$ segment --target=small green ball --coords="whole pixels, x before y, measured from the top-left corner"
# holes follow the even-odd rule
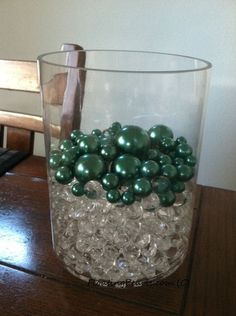
[[[164,136],[160,138],[159,143],[160,149],[166,152],[168,152],[174,149],[175,145],[175,141],[170,137]]]
[[[55,178],[58,183],[63,184],[67,184],[71,182],[73,178],[73,174],[70,168],[66,166],[62,166],[58,168],[55,173]]]
[[[117,148],[113,145],[106,145],[102,147],[100,151],[100,155],[106,160],[110,161],[114,159],[117,155]]]
[[[160,200],[160,204],[165,207],[173,205],[174,201],[175,203],[176,198],[175,193],[170,190],[164,193],[158,194]]]
[[[177,175],[177,171],[176,167],[171,164],[165,164],[167,165],[163,165],[161,169],[161,174],[164,176],[170,178],[168,179],[172,179],[176,177]]]
[[[171,185],[170,180],[168,178],[164,177],[159,177],[157,180],[157,184],[154,185],[153,190],[156,193],[162,193],[166,192],[170,189]]]
[[[189,157],[188,155],[185,159],[185,164],[189,166],[194,167],[196,165],[197,161],[195,156],[191,155]]]
[[[160,169],[158,163],[153,160],[143,161],[141,168],[141,174],[143,177],[152,178],[153,178],[158,175]]]
[[[95,154],[87,154],[80,157],[79,158],[75,164],[75,175],[78,180],[81,181],[85,183],[91,180],[96,180],[101,178],[105,171],[105,164],[102,158],[102,157],[99,156]]]
[[[184,159],[179,157],[177,157],[173,159],[173,165],[177,166],[183,164],[184,164]]]
[[[125,205],[129,205],[133,204],[135,200],[135,196],[133,192],[130,190],[128,190],[124,192],[121,197],[122,201]]]
[[[174,180],[173,182],[172,180],[171,187],[172,191],[178,193],[180,193],[184,191],[185,190],[185,186],[184,182],[180,181],[178,181]]]
[[[114,138],[110,136],[106,136],[103,135],[99,136],[100,146],[101,148],[105,146],[109,146],[107,145],[111,146],[114,145]]]
[[[184,164],[182,165],[177,166],[178,179],[181,181],[187,181],[191,179],[193,177],[194,173],[192,167],[191,167],[187,165]]]
[[[164,125],[155,125],[149,129],[148,133],[150,137],[152,145],[159,145],[160,141],[162,137],[168,137],[173,138],[174,135],[173,134],[172,130],[168,127]]]
[[[181,158],[185,158],[190,155],[192,154],[192,150],[191,146],[190,146],[186,143],[183,143],[179,144],[176,148],[176,156]]]
[[[81,196],[85,194],[84,185],[83,183],[78,182],[76,183],[72,186],[71,192],[72,190],[73,195],[77,196]]]
[[[111,130],[114,131],[112,132],[116,134],[122,127],[120,123],[118,122],[113,122],[111,128]]]
[[[70,166],[75,163],[77,156],[77,148],[74,146],[72,147],[68,150],[63,151],[61,158],[61,164],[64,166]]]
[[[182,136],[178,137],[175,141],[176,145],[182,144],[183,143],[187,143],[187,141],[185,137]]]
[[[134,194],[143,197],[148,196],[151,192],[152,191],[152,187],[151,183],[148,179],[144,178],[139,178],[134,180],[133,187]]]
[[[119,180],[118,176],[114,173],[108,173],[104,175],[101,181],[102,183],[102,187],[103,185],[104,190],[109,190],[117,188],[119,184]]]
[[[69,150],[73,145],[73,142],[70,140],[66,139],[62,141],[61,140],[59,147],[61,151]]]
[[[91,133],[93,135],[98,136],[102,135],[102,131],[99,129],[93,129]]]
[[[158,163],[162,166],[167,164],[171,164],[172,162],[172,160],[169,155],[165,154],[160,154],[158,159]]]
[[[130,125],[124,127],[118,131],[115,138],[116,146],[121,150],[126,153],[127,153],[140,156],[144,155],[147,150],[149,149],[150,145],[150,139],[148,134],[145,130],[138,126]]]
[[[52,153],[50,153],[49,161],[49,165],[51,169],[55,170],[59,167],[61,163],[61,159],[62,155],[60,151],[57,151],[57,154],[56,152]]]
[[[147,153],[147,159],[150,160],[158,161],[159,155],[160,157],[160,151],[157,149],[149,149]]]
[[[76,144],[78,139],[83,135],[83,134],[84,133],[79,130],[73,130],[70,134],[70,139],[74,142],[72,143]]]
[[[136,157],[132,155],[128,154],[124,154],[124,155],[119,156],[113,163],[111,168],[113,172],[114,172],[122,179],[131,179],[135,177],[139,174],[140,166],[141,168],[141,161]]]
[[[113,190],[109,190],[106,195],[107,200],[111,203],[117,203],[120,199],[120,194],[118,190],[112,189]]]
[[[88,154],[97,152],[99,145],[99,140],[97,136],[95,135],[86,135],[80,140],[78,145],[80,150],[82,154]]]

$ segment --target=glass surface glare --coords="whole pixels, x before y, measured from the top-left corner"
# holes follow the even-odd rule
[[[163,207],[163,199],[153,191],[149,196],[136,197],[136,201],[128,206],[119,201],[115,204],[107,202],[106,193],[99,179],[86,182],[82,189],[77,183],[75,165],[80,156],[86,152],[101,155],[102,142],[108,139],[115,122],[119,122],[121,126],[132,125],[138,126],[147,131],[156,124],[168,126],[172,131],[175,139],[185,137],[198,161],[204,120],[204,108],[211,64],[204,60],[187,56],[150,52],[99,50],[82,50],[49,53],[39,56],[40,83],[44,117],[47,162],[53,150],[59,151],[58,161],[54,155],[53,168],[48,165],[48,172],[53,242],[54,250],[70,272],[85,281],[93,281],[105,286],[109,281],[111,286],[120,287],[120,281],[130,287],[135,282],[152,282],[166,277],[175,271],[182,263],[187,251],[192,222],[195,182],[197,174],[197,164],[194,168],[195,177],[184,184],[175,183],[176,177],[171,180],[171,187],[178,191],[174,204]],[[176,149],[176,142],[172,153],[168,151],[169,158],[155,158],[159,165],[154,164],[154,173],[168,168],[163,168],[164,161],[169,160],[173,165],[175,155],[182,155],[181,149]],[[109,155],[114,159],[123,154],[126,149],[104,149],[102,159]],[[92,134],[99,136],[87,138],[87,144],[76,138],[81,133]],[[119,191],[121,195],[129,188],[128,182],[124,183],[119,179]],[[159,185],[159,175],[151,179],[152,188]],[[142,153],[143,157],[151,145],[147,142]],[[72,144],[77,154],[68,153]],[[105,163],[107,170],[111,168],[112,163]],[[66,142],[61,141],[72,138],[73,143]],[[101,173],[104,168],[100,166],[96,172]],[[63,174],[63,170],[70,170],[70,174]],[[61,184],[54,180],[60,176]],[[194,165],[193,158],[187,162]],[[71,136],[73,129],[78,131]],[[142,161],[150,159],[139,157]],[[59,174],[58,167],[63,166]],[[190,147],[182,147],[189,151]],[[96,137],[99,141],[97,146]]]

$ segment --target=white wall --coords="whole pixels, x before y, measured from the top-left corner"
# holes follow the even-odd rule
[[[236,40],[236,1],[231,0],[108,0],[0,0],[0,58],[11,58],[35,59],[40,53],[57,50],[63,42],[73,42],[82,44],[86,48],[133,49],[152,50],[196,56],[210,61],[214,64],[209,99],[202,154],[198,181],[202,184],[236,190],[236,143],[235,139],[236,131]],[[34,96],[30,99],[24,97],[20,93],[17,106],[19,110],[23,108],[30,111],[30,104],[33,100],[36,104],[34,111],[40,113],[38,98]],[[5,92],[1,94],[1,107],[11,108],[14,99]]]

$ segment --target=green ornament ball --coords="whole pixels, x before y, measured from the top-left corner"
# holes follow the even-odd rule
[[[75,163],[75,162],[77,155],[77,147],[73,146],[69,149],[64,151],[63,152],[61,156],[61,164],[64,166],[70,166]]]
[[[83,182],[87,182],[91,180],[96,180],[101,178],[105,171],[105,165],[104,161],[101,156],[100,156],[96,154],[87,154],[80,157],[79,158],[75,164],[75,176],[78,180]]]
[[[176,148],[176,156],[181,158],[185,158],[190,155],[192,154],[192,150],[191,146],[190,146],[186,143],[183,143],[179,144]]]
[[[184,164],[184,159],[179,157],[175,157],[173,160],[173,165],[177,166],[183,164]]]
[[[99,140],[97,136],[95,135],[91,135],[92,134],[88,135],[84,135],[79,142],[78,145],[79,148],[81,153],[84,154],[88,154],[97,152],[99,145]]]
[[[149,195],[152,191],[152,186],[150,181],[146,178],[137,178],[139,179],[135,179],[133,183],[133,190],[134,194],[138,196],[145,197]]]
[[[117,203],[120,199],[120,192],[118,190],[112,189],[113,190],[109,190],[106,195],[106,199],[111,203]]]
[[[184,191],[185,190],[185,186],[184,182],[175,180],[173,182],[172,180],[171,187],[172,191],[176,193],[180,193]]]
[[[101,183],[102,181],[102,185],[104,189],[105,190],[109,190],[117,188],[119,184],[119,180],[118,176],[114,173],[109,173],[105,174],[102,178]]]
[[[194,167],[196,165],[197,161],[195,156],[191,155],[189,157],[188,155],[185,159],[185,164],[189,166]]]
[[[194,175],[193,168],[187,165],[184,164],[182,165],[177,166],[178,179],[181,181],[186,181],[190,180],[193,176]]]
[[[143,177],[152,178],[153,178],[158,175],[160,168],[158,164],[158,163],[153,160],[147,160],[149,161],[144,161],[141,166],[141,174]]]
[[[71,182],[73,178],[73,174],[70,168],[66,166],[62,166],[58,168],[55,173],[55,178],[58,183],[63,184],[67,184]]]
[[[168,152],[174,149],[175,145],[175,140],[174,142],[173,138],[166,136],[164,136],[160,138],[159,143],[160,149],[164,151]]]
[[[102,131],[99,129],[93,129],[91,133],[91,134],[99,137],[101,134],[102,136]]]
[[[175,141],[176,145],[177,145],[185,143],[187,143],[187,141],[185,137],[181,136],[177,138],[176,139]]]
[[[83,136],[83,132],[80,132],[82,131],[75,129],[77,130],[73,130],[70,134],[70,138],[73,142],[75,145],[77,142],[77,140]]]
[[[140,156],[144,155],[149,148],[150,146],[150,139],[148,134],[145,130],[138,126],[133,125],[129,125],[124,127],[118,131],[115,138],[116,146],[121,150],[126,153],[127,153]]]
[[[176,197],[173,191],[170,190],[164,193],[158,194],[158,196],[160,200],[160,204],[165,207],[173,205],[176,199]]]
[[[141,165],[141,161],[136,157],[132,155],[128,154],[124,154],[116,158],[111,167],[112,171],[116,173],[121,179],[131,179],[135,177],[139,174],[139,172]]]
[[[172,130],[168,127],[164,125],[155,125],[149,129],[148,133],[150,137],[152,145],[159,145],[160,141],[162,137],[166,137],[173,138],[174,135],[173,134]]]
[[[162,193],[166,192],[170,189],[171,185],[171,183],[169,179],[165,177],[159,177],[153,188],[153,191],[156,193]]]
[[[150,160],[158,161],[160,155],[160,151],[157,149],[152,148],[148,150],[147,155],[147,159]]]
[[[68,139],[64,139],[66,140],[61,141],[59,147],[61,151],[69,150],[73,145],[74,145],[72,141]]]
[[[170,179],[172,179],[176,177],[177,175],[177,170],[175,166],[171,164],[165,164],[167,165],[163,165],[161,169],[161,175],[166,177]]]
[[[61,163],[61,159],[62,155],[60,151],[56,151],[58,152],[50,153],[49,161],[49,165],[51,169],[55,170],[59,167]]]
[[[172,162],[172,160],[170,156],[166,154],[160,154],[158,159],[158,163],[162,166],[167,164],[171,164]]]
[[[134,194],[131,190],[128,190],[124,192],[123,193],[121,197],[122,202],[126,205],[130,205],[134,203],[135,199],[135,195]]]
[[[85,194],[84,185],[83,183],[78,182],[76,183],[72,186],[71,192],[72,190],[73,195],[77,196],[81,196]]]
[[[110,144],[103,146],[100,151],[100,155],[106,160],[110,161],[114,159],[117,155],[117,148],[113,145],[108,145]]]

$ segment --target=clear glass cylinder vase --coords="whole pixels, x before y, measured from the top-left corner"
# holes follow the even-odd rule
[[[200,59],[184,56],[152,52],[99,50],[80,50],[43,54],[38,59],[44,118],[46,154],[48,170],[53,246],[56,253],[70,272],[85,281],[93,281],[100,285],[117,287],[154,282],[168,276],[180,266],[186,254],[192,221],[194,192],[204,117],[204,106],[209,78],[210,63]]]

